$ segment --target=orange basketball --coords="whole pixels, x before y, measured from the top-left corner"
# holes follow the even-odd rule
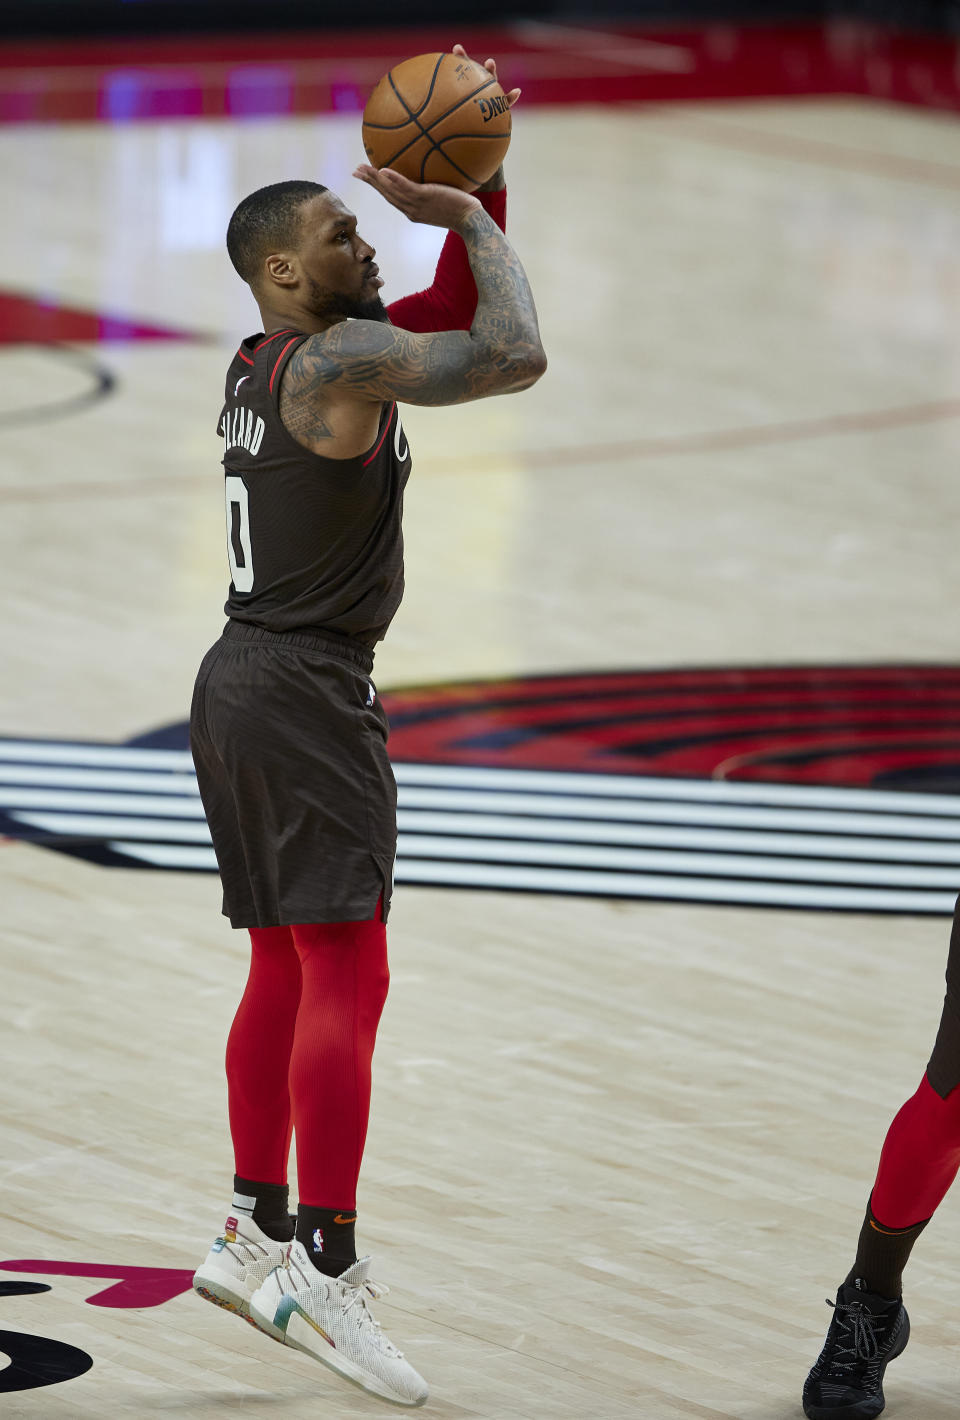
[[[447,53],[423,54],[398,64],[381,79],[368,100],[363,116],[362,137],[369,162],[378,168],[388,166],[416,182],[439,182],[469,191],[481,185],[495,173],[509,147],[512,117],[502,88],[479,63]]]

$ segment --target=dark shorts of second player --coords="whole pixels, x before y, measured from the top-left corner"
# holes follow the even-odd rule
[[[396,844],[396,787],[386,748],[389,724],[371,683],[372,655],[356,643],[304,633],[276,633],[231,621],[203,660],[196,681],[190,719],[191,744],[200,792],[220,871],[224,913],[236,928],[373,919],[380,897],[384,921],[389,909]]]

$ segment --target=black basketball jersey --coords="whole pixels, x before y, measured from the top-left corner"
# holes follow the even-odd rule
[[[342,460],[323,458],[300,445],[283,425],[279,413],[280,380],[287,361],[308,336],[292,329],[245,339],[228,369],[224,405],[217,430],[224,442],[227,547],[232,579],[224,611],[234,620],[275,631],[314,630],[352,638],[371,648],[384,636],[403,594],[402,500],[412,461],[395,404],[385,405],[372,447],[357,457]]]

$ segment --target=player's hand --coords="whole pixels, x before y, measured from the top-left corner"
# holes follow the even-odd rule
[[[484,62],[482,67],[486,69],[494,80],[499,82],[496,61],[492,58],[488,58]],[[520,97],[522,91],[518,87],[504,93],[508,107],[512,107]],[[452,53],[462,58],[470,59],[462,45],[456,43],[452,48]]]
[[[481,210],[481,205],[477,198],[468,193],[444,184],[414,182],[388,167],[378,169],[366,164],[360,164],[352,175],[373,187],[390,203],[403,213],[410,221],[454,229],[474,210]]]
[[[475,190],[481,192],[500,191],[506,186],[502,164],[490,179]],[[494,80],[499,83],[496,62],[493,58],[489,58],[482,64]],[[511,108],[519,99],[522,91],[518,88],[514,88],[505,94],[507,105]],[[452,53],[463,58],[470,59],[462,45],[456,43],[452,49]]]

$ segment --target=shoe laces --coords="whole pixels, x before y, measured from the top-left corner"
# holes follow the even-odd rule
[[[354,1319],[361,1330],[366,1329],[372,1333],[373,1344],[380,1350],[397,1359],[402,1359],[403,1355],[383,1333],[380,1325],[369,1308],[367,1296],[377,1299],[388,1294],[389,1290],[384,1284],[379,1284],[368,1279],[353,1284],[345,1283],[341,1280],[342,1307],[345,1318],[351,1310],[356,1309]]]
[[[881,1351],[881,1337],[887,1317],[875,1315],[862,1301],[844,1302],[835,1302],[827,1298],[826,1303],[834,1312],[837,1328],[832,1355],[828,1363],[828,1369],[836,1373],[860,1368],[877,1359]]]
[[[235,1259],[245,1266],[249,1266],[259,1260],[260,1256],[269,1257],[268,1249],[261,1244],[252,1239],[248,1239],[238,1232],[236,1237],[236,1241],[232,1243],[224,1239],[225,1248]]]

